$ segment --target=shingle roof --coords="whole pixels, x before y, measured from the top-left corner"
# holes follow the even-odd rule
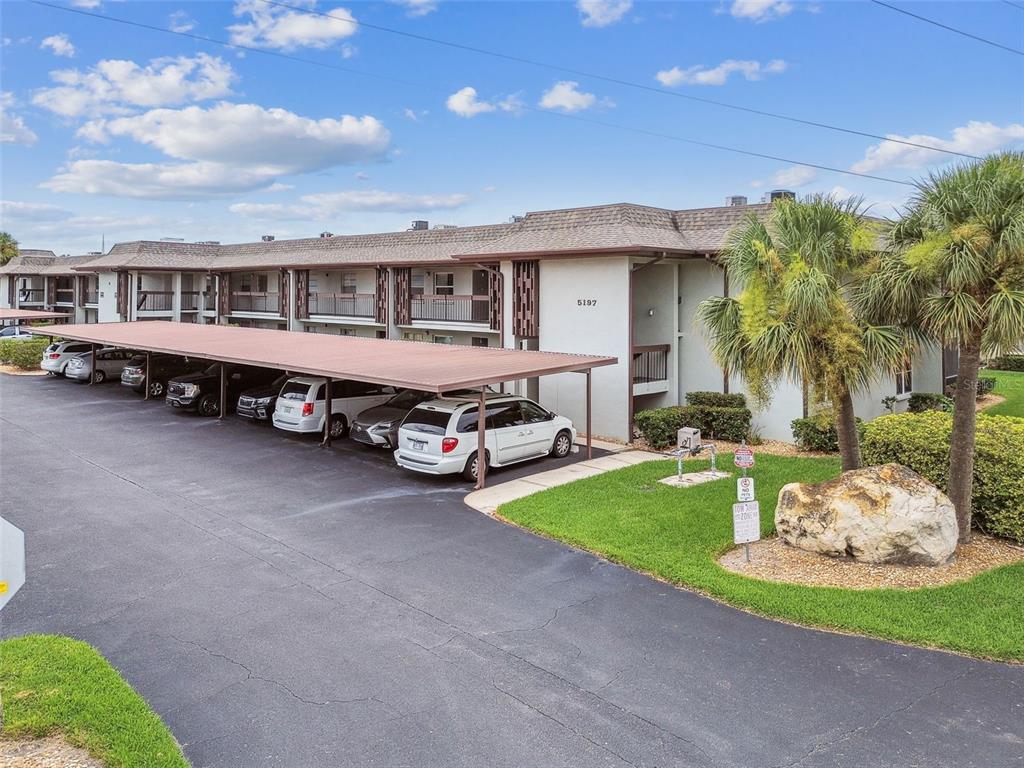
[[[0,268],[0,274],[53,275],[73,275],[78,274],[73,267],[90,262],[96,256],[55,256],[52,251],[34,250],[19,250],[19,255]]]

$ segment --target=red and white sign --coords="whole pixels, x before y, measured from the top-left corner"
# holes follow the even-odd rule
[[[739,502],[747,502],[755,500],[754,478],[750,477],[741,477],[737,479],[737,498]]]
[[[754,466],[754,455],[751,449],[745,446],[736,449],[734,456],[734,465],[740,468],[750,468]]]

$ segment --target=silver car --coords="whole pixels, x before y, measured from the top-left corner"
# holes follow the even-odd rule
[[[34,335],[23,329],[23,327],[16,325],[10,325],[0,328],[0,340],[25,340],[33,338]]]
[[[88,381],[91,373],[94,383],[100,383],[109,379],[119,378],[124,367],[132,358],[135,353],[130,350],[107,347],[96,350],[96,371],[92,372],[92,352],[79,353],[69,360],[65,369],[65,375],[70,378],[82,381]]]
[[[59,341],[51,344],[44,350],[40,366],[42,370],[61,376],[65,374],[66,367],[72,358],[83,352],[91,352],[92,345],[88,343],[69,341]]]

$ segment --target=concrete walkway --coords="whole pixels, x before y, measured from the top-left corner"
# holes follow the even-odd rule
[[[566,484],[581,479],[645,462],[666,459],[663,454],[653,452],[636,450],[627,450],[620,452],[580,462],[505,482],[472,492],[465,497],[465,503],[472,508],[492,516],[500,505],[552,487]]]

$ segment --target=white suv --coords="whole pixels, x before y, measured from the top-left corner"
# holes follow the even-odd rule
[[[65,374],[65,368],[73,357],[79,353],[90,352],[92,348],[91,344],[71,341],[63,341],[50,344],[43,352],[40,366],[42,370],[62,376]]]
[[[447,474],[462,473],[467,480],[475,480],[477,475],[478,421],[478,400],[468,399],[440,399],[421,404],[408,413],[399,430],[395,461],[403,468],[430,474]],[[548,455],[563,459],[571,453],[577,434],[570,420],[548,411],[532,401],[514,395],[494,394],[486,397],[486,421],[485,444],[488,467],[499,467]]]
[[[273,426],[283,430],[304,433],[322,432],[324,428],[326,409],[325,405],[326,379],[317,377],[294,377],[287,380],[278,394],[272,418]],[[349,425],[360,411],[381,404],[397,393],[393,387],[346,380],[332,381],[332,415],[331,438],[339,438],[345,436]]]

